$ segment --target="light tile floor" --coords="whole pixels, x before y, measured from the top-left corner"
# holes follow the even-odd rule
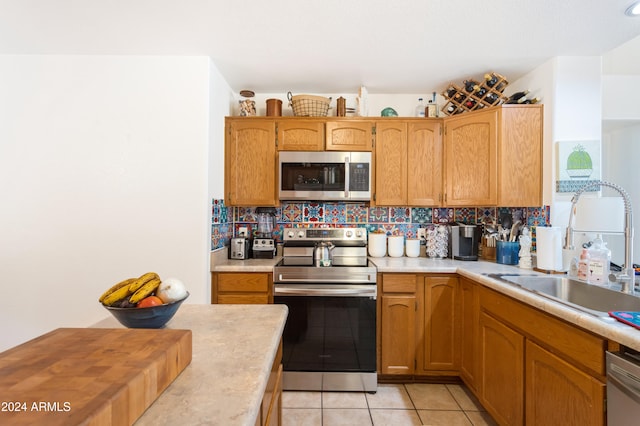
[[[309,392],[287,391],[283,392],[283,426],[336,426],[345,425],[356,426],[375,425],[419,425],[448,426],[495,425],[495,423],[464,385],[448,384],[378,384],[378,391],[374,394],[359,392]]]

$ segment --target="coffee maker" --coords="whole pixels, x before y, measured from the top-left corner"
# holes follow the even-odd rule
[[[470,261],[474,261],[478,260],[478,252],[480,237],[480,227],[476,225],[470,225],[459,223],[454,223],[449,225],[449,240],[448,249],[449,257],[457,260]]]
[[[256,258],[267,259],[271,259],[275,256],[276,250],[275,240],[273,237],[273,233],[276,223],[276,209],[272,207],[257,207],[256,211],[258,223],[257,226],[257,231],[255,232],[252,247],[253,257]]]

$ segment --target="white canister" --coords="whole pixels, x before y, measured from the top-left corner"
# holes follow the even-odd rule
[[[390,257],[402,257],[404,253],[404,236],[400,236],[396,235],[397,236],[392,236],[388,237],[388,253]]]
[[[374,257],[385,257],[387,250],[387,235],[384,233],[369,233],[368,238],[368,250],[369,256]]]
[[[407,258],[408,257],[413,257],[411,258],[419,257],[420,253],[420,239],[416,238],[407,238],[405,244],[405,249]]]

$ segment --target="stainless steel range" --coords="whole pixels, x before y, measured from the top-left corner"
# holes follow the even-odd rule
[[[376,268],[367,259],[367,234],[365,228],[294,228],[284,232],[283,258],[274,268],[274,302],[288,305],[289,313],[283,336],[283,388],[289,390],[362,391],[373,392],[377,391],[376,354]]]

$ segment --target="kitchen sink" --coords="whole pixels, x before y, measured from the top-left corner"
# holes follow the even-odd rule
[[[553,276],[511,274],[486,274],[490,277],[514,285],[590,314],[603,318],[609,318],[608,311],[640,311],[640,297],[635,296],[611,289],[588,284],[583,282],[565,277]]]

